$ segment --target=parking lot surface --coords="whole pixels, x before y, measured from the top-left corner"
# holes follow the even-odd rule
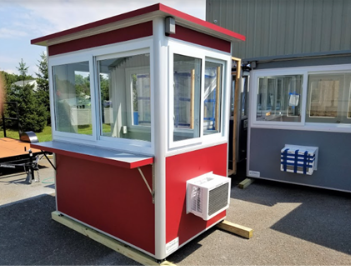
[[[226,220],[255,229],[252,239],[247,239],[213,228],[191,242],[170,256],[167,260],[178,265],[351,265],[351,194],[257,180],[243,191],[235,186],[244,178],[232,177],[231,204]],[[52,220],[51,213],[55,208],[54,171],[48,163],[43,160],[39,172],[40,181],[29,185],[25,183],[26,173],[4,171],[0,176],[0,265],[139,265],[136,262]]]

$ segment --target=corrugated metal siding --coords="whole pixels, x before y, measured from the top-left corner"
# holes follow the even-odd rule
[[[246,36],[246,42],[233,44],[233,55],[242,58],[254,58],[282,56],[300,54],[310,54],[323,52],[346,51],[351,50],[351,0],[206,0],[206,20],[212,23],[217,20],[216,24],[242,34]]]

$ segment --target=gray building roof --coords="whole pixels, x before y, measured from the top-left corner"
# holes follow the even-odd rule
[[[246,42],[238,43],[233,44],[233,56],[239,57],[244,59],[257,60],[265,58],[281,58],[283,57],[319,55],[339,53],[347,54],[351,52],[351,0],[206,0],[206,20],[244,35],[246,36]]]

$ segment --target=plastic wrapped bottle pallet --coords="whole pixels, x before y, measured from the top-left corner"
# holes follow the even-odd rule
[[[316,169],[315,165],[316,155],[316,149],[308,149],[300,147],[285,146],[281,151],[281,171],[294,173],[312,175],[314,170]]]

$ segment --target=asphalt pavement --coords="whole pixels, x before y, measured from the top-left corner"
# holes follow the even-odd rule
[[[253,238],[247,239],[213,228],[200,236],[166,259],[178,265],[351,265],[351,194],[257,180],[243,191],[235,186],[245,177],[232,177],[231,204],[227,214],[227,220],[254,229]],[[136,262],[52,220],[51,213],[55,209],[54,171],[48,163],[42,160],[39,175],[40,181],[29,185],[25,183],[26,173],[20,172],[0,171],[0,265],[139,265]]]

